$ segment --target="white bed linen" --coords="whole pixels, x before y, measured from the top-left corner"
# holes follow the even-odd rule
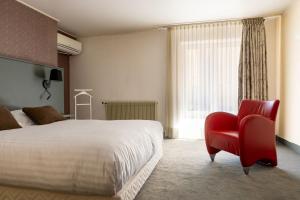
[[[11,111],[11,113],[15,119],[21,127],[32,126],[34,125],[34,122],[21,110],[13,110],[15,111]]]
[[[5,185],[13,185],[17,186],[38,188],[58,191],[71,192],[85,194],[92,194],[112,196],[118,192],[130,177],[137,173],[147,162],[151,158],[155,151],[161,149],[163,128],[159,122],[138,120],[118,121],[82,120],[68,120],[47,125],[26,127],[21,129],[8,130],[0,132],[0,184]]]

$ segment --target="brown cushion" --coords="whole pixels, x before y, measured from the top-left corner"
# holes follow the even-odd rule
[[[0,130],[7,130],[12,129],[21,128],[21,127],[15,119],[11,113],[6,107],[2,106],[0,106]]]
[[[41,107],[26,107],[22,109],[25,114],[33,121],[37,124],[42,125],[52,123],[57,121],[61,121],[65,119],[60,113],[56,111],[53,107],[49,106],[43,106]]]

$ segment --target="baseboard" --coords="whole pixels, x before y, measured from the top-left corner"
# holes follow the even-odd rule
[[[276,136],[276,140],[281,143],[283,144],[297,153],[300,154],[300,146],[296,144],[290,142],[278,136]]]

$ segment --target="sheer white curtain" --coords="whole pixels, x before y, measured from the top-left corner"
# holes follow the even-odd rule
[[[241,42],[242,28],[241,21],[231,22],[209,23],[194,25],[189,25],[179,26],[171,28],[171,55],[169,89],[170,90],[169,103],[168,136],[172,138],[204,138],[204,125],[205,117],[210,113],[216,111],[236,112],[238,107],[238,66]]]

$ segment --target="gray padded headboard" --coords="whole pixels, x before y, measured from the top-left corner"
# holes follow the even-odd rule
[[[33,106],[50,105],[54,107],[59,111],[63,113],[64,109],[64,81],[52,81],[51,86],[49,90],[52,94],[52,97],[48,100],[46,100],[47,94],[43,94],[45,89],[42,86],[42,81],[49,78],[50,70],[54,68],[52,67],[32,64],[27,62],[0,57],[0,105],[5,105],[11,110],[13,110],[27,106]],[[59,68],[62,72],[63,72],[63,68]]]

